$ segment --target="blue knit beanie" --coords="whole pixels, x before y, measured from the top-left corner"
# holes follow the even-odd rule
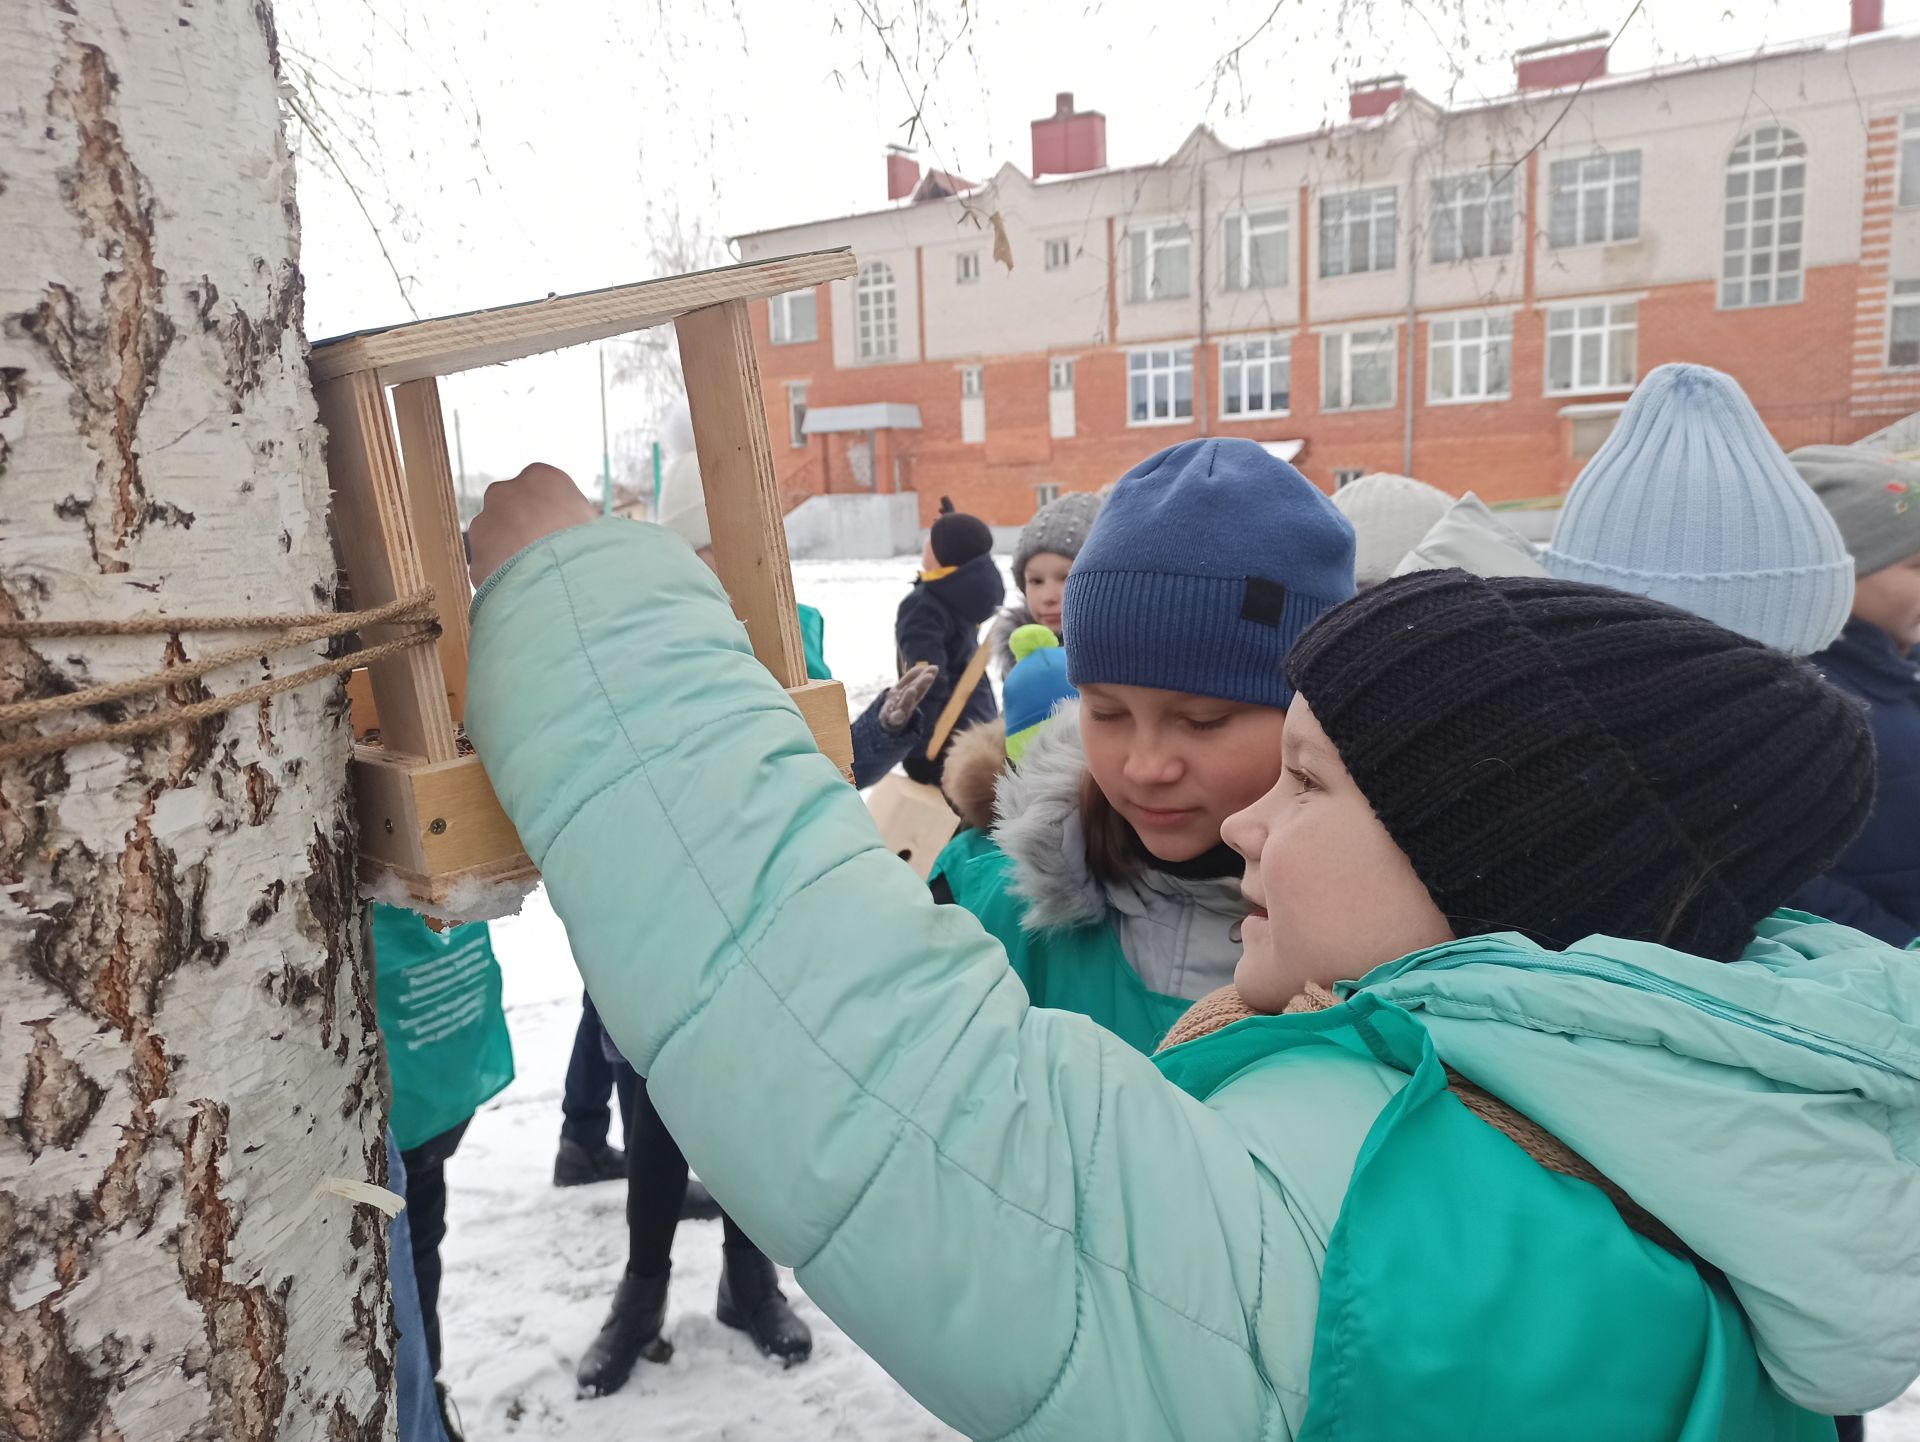
[[[1792,655],[1820,652],[1838,636],[1851,609],[1854,569],[1839,528],[1768,432],[1737,382],[1723,373],[1696,364],[1667,364],[1650,371],[1635,391],[1611,435],[1576,479],[1544,564],[1559,579],[1601,585],[1662,600]]]
[[[1146,460],[1117,482],[1068,576],[1062,621],[1072,683],[1133,685],[1285,708],[1293,694],[1284,674],[1284,660],[1296,640],[1317,618],[1354,595],[1354,529],[1323,492],[1256,443],[1240,439],[1204,439],[1181,443]]]

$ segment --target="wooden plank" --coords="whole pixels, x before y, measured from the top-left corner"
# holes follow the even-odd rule
[[[788,695],[800,710],[820,750],[844,774],[850,776],[853,758],[848,711],[844,688],[838,681],[809,681],[801,686],[788,689]]]
[[[748,632],[753,650],[784,688],[797,688],[807,681],[797,607],[747,305],[739,300],[682,315],[676,326],[718,574]]]
[[[672,322],[687,312],[728,301],[760,299],[854,275],[857,267],[852,251],[844,248],[749,263],[411,323],[334,338],[312,346],[311,369],[316,382],[376,368],[390,384],[453,373]]]
[[[923,880],[928,877],[937,857],[959,828],[960,821],[939,789],[895,773],[883,778],[868,796],[868,805],[885,846],[911,867]]]
[[[420,589],[426,582],[409,521],[405,489],[382,388],[373,374],[362,373],[316,384],[315,395],[328,434],[327,465],[334,496],[334,526],[356,608],[368,609]],[[371,665],[370,682],[382,721],[382,741],[389,750],[434,761],[453,760],[458,753],[438,657],[433,647],[412,647]],[[411,626],[369,626],[362,639],[371,646]]]
[[[462,539],[454,481],[436,380],[429,377],[395,386],[393,404],[404,469],[409,518],[426,581],[434,587],[442,633],[437,648],[453,722],[463,721],[469,644],[468,611],[472,590]]]
[[[499,803],[478,757],[470,755],[448,762],[427,764],[390,754],[382,746],[355,745],[351,769],[364,855],[411,877],[429,880],[525,860],[524,846]]]
[[[414,804],[410,768],[418,763],[408,758],[394,756],[382,747],[355,745],[349,770],[360,834],[359,850],[362,857],[411,873],[425,873],[427,863]]]

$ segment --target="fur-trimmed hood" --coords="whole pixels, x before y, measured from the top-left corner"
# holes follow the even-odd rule
[[[1004,719],[996,718],[975,724],[956,735],[946,756],[941,784],[944,794],[966,827],[986,833],[993,828],[996,788],[1006,767],[1006,737]]]
[[[1022,626],[1035,623],[1031,612],[1024,599],[1016,594],[1016,598],[995,616],[988,630],[984,644],[991,648],[995,675],[1002,683],[1018,660],[1011,651],[1010,640],[1012,633]]]

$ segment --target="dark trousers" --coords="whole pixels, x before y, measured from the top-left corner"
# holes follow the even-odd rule
[[[442,1271],[439,1249],[446,1233],[446,1199],[445,1164],[454,1154],[470,1122],[471,1118],[401,1154],[407,1174],[406,1204],[411,1226],[411,1247],[431,1373],[438,1375],[441,1363],[441,1341],[437,1307]]]
[[[1838,1442],[1864,1442],[1865,1435],[1863,1419],[1856,1416],[1836,1417]]]
[[[591,999],[583,994],[583,1006],[565,1078],[561,1136],[595,1152],[607,1143],[611,1125],[610,1101],[617,1092],[625,1128],[631,1128],[637,1077],[631,1065],[609,1059],[602,1044],[602,1026]]]
[[[671,1250],[689,1180],[689,1164],[652,1105],[644,1079],[640,1079],[633,1106],[629,1110],[630,1127],[627,1139],[628,1194],[627,1213],[630,1238],[629,1271],[637,1276],[660,1276],[669,1270]],[[731,1218],[722,1213],[725,1247],[755,1249]]]

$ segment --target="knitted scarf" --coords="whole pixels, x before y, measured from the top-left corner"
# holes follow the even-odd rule
[[[1563,1142],[1517,1111],[1448,1068],[1449,1088],[1473,1114],[1503,1133],[1543,1167],[1599,1187],[1631,1230],[1697,1265],[1698,1259],[1673,1232]],[[1161,1043],[1161,1051],[1209,1034],[1238,1021],[1258,1015],[1230,984],[1200,999],[1175,1023]],[[1284,1015],[1326,1010],[1343,1004],[1330,991],[1311,983],[1285,1007]]]

